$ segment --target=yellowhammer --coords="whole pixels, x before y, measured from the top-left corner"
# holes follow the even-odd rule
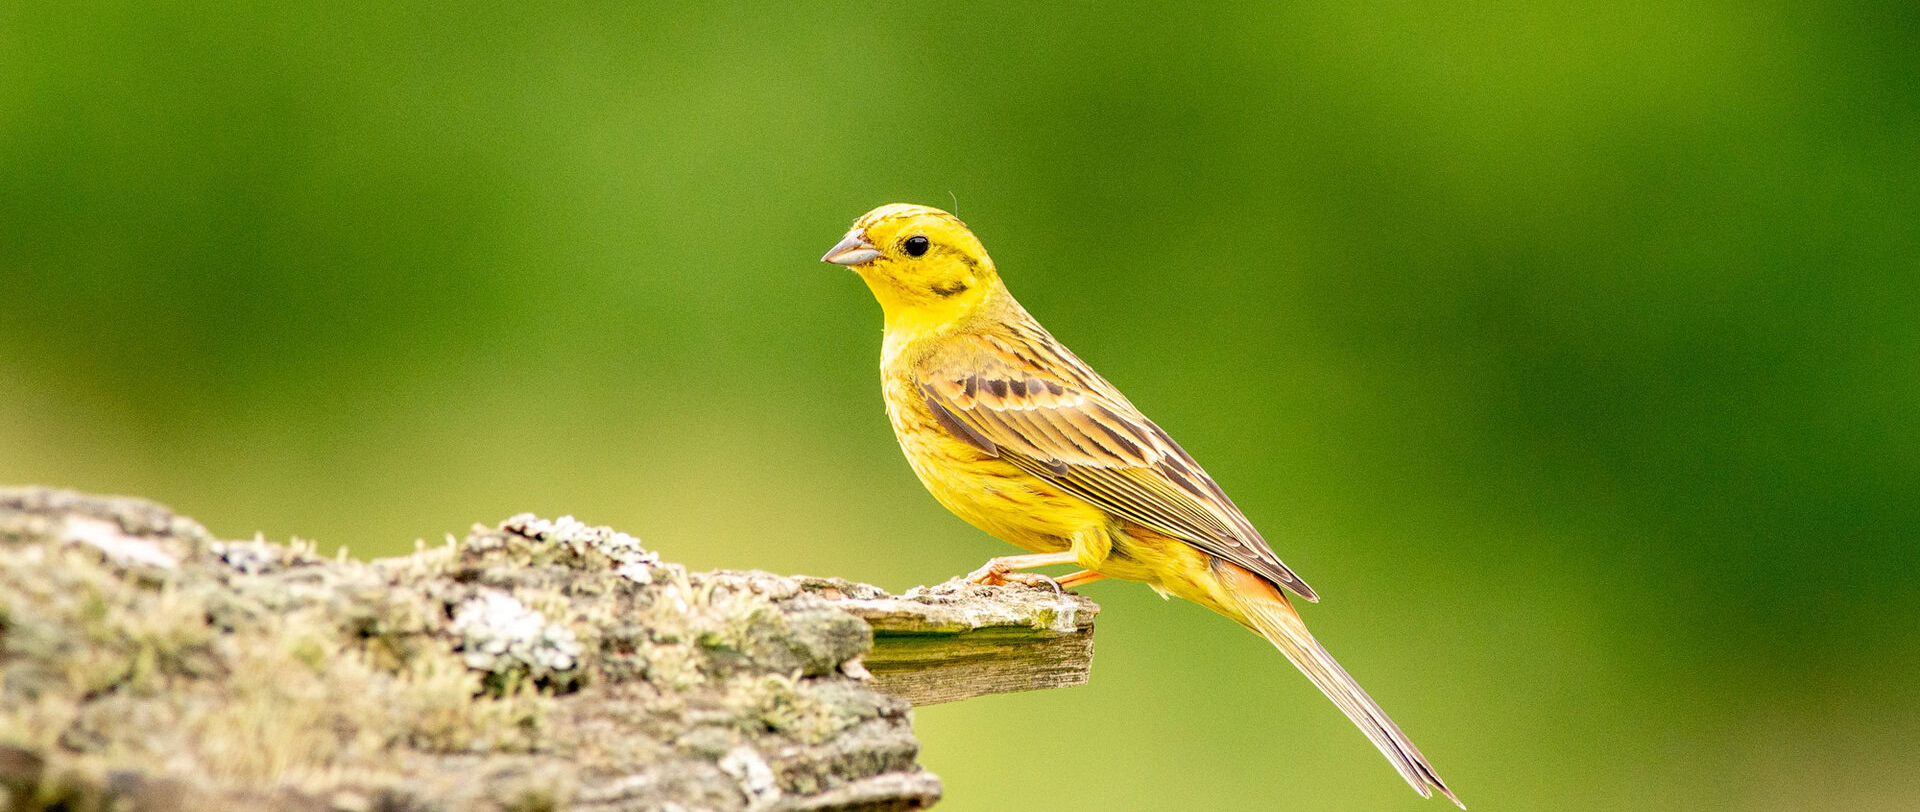
[[[1001,583],[1017,570],[1071,562],[1085,569],[1057,580],[1067,587],[1107,577],[1136,581],[1198,603],[1254,629],[1273,644],[1350,718],[1422,796],[1435,789],[1460,804],[1415,746],[1308,631],[1281,588],[1314,602],[1317,594],[1284,564],[1223,491],[1185,451],[1113,387],[1043,329],[1008,292],[983,246],[963,222],[942,210],[894,203],[864,214],[822,260],[851,267],[866,282],[884,310],[882,373],[885,403],[898,439],[914,471],[937,500],[967,522],[1034,554],[996,558],[970,576],[985,583]]]

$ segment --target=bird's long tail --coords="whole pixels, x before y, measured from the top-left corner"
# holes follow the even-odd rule
[[[1434,788],[1461,808],[1465,808],[1413,743],[1311,634],[1286,597],[1274,585],[1243,568],[1221,560],[1214,567],[1220,581],[1248,624],[1274,645],[1354,722],[1411,786],[1424,797],[1430,797]]]

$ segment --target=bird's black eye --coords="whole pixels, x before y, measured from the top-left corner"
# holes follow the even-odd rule
[[[908,238],[903,244],[905,252],[910,256],[914,257],[918,257],[926,254],[930,247],[930,240],[924,236],[917,235]]]

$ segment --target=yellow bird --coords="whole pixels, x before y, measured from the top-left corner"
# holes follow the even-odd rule
[[[1066,588],[1107,577],[1139,582],[1201,604],[1250,628],[1271,642],[1357,725],[1409,784],[1425,798],[1435,789],[1461,805],[1406,735],[1312,636],[1282,590],[1316,602],[1316,593],[1287,567],[1217,484],[1185,451],[1110,384],[1051,336],[1008,292],[982,244],[961,220],[936,208],[892,203],[864,214],[822,260],[850,267],[863,279],[883,308],[885,330],[881,367],[886,407],[899,442],[917,476],[937,500],[962,519],[1033,554],[996,558],[969,577],[988,584],[1021,579],[1018,570],[1069,562],[1085,569],[1057,580]]]

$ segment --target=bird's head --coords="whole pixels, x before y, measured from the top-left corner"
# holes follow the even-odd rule
[[[863,278],[882,306],[890,330],[898,328],[914,329],[954,323],[974,312],[1000,288],[997,271],[981,243],[961,220],[942,210],[909,204],[889,204],[875,209],[858,219],[843,239],[822,257],[823,261],[848,266]]]

